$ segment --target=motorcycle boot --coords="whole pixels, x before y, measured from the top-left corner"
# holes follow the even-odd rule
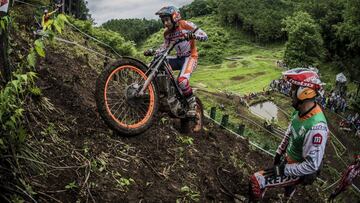
[[[187,97],[188,107],[188,111],[186,113],[186,117],[195,117],[196,115],[196,99],[194,95],[190,96],[188,99]]]

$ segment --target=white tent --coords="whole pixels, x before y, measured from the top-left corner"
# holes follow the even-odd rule
[[[348,82],[347,81],[347,79],[345,75],[341,72],[342,73],[337,74],[336,77],[336,81],[342,83]]]

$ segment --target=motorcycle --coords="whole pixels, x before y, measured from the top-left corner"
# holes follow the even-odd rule
[[[139,60],[129,57],[124,57],[106,67],[99,76],[96,83],[95,97],[98,111],[105,123],[112,129],[124,136],[133,136],[142,133],[148,129],[154,121],[160,105],[165,104],[163,109],[175,118],[180,118],[180,128],[182,133],[195,133],[200,132],[203,128],[204,115],[203,112],[203,106],[199,98],[196,97],[196,117],[190,118],[185,116],[188,109],[189,105],[178,84],[167,58],[174,47],[186,39],[181,39],[171,43],[163,52],[159,53],[154,57],[149,66]]]

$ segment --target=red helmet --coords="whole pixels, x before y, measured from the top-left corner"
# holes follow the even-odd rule
[[[160,10],[155,13],[157,16],[158,14],[160,18],[168,16],[170,16],[172,20],[175,24],[181,20],[181,17],[179,9],[175,8],[177,7],[171,6],[166,6],[168,7],[164,7],[160,9]]]
[[[296,68],[287,71],[283,73],[284,78],[291,83],[299,86],[308,87],[312,89],[317,90],[321,89],[322,84],[319,77],[317,73],[309,69],[305,68]]]
[[[322,88],[322,84],[319,77],[317,73],[309,69],[305,68],[295,68],[282,73],[285,80],[296,86],[299,86],[296,93],[298,99],[302,101],[307,99],[311,99],[315,98],[318,94],[320,89]]]

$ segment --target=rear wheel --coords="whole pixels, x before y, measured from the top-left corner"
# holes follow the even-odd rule
[[[146,73],[147,68],[145,65],[134,59],[128,58],[124,58],[109,66],[102,72],[97,81],[95,96],[98,110],[101,116],[107,125],[114,130],[125,136],[132,136],[143,132],[149,128],[153,122],[154,116],[157,112],[158,108],[158,97],[156,88],[153,82],[150,83],[141,96],[137,94],[147,78]]]
[[[203,110],[203,106],[200,99],[197,96],[196,99],[196,115],[194,118],[190,118],[184,117],[186,118],[181,118],[181,128],[180,126],[181,133],[200,133],[203,129],[204,117]]]

